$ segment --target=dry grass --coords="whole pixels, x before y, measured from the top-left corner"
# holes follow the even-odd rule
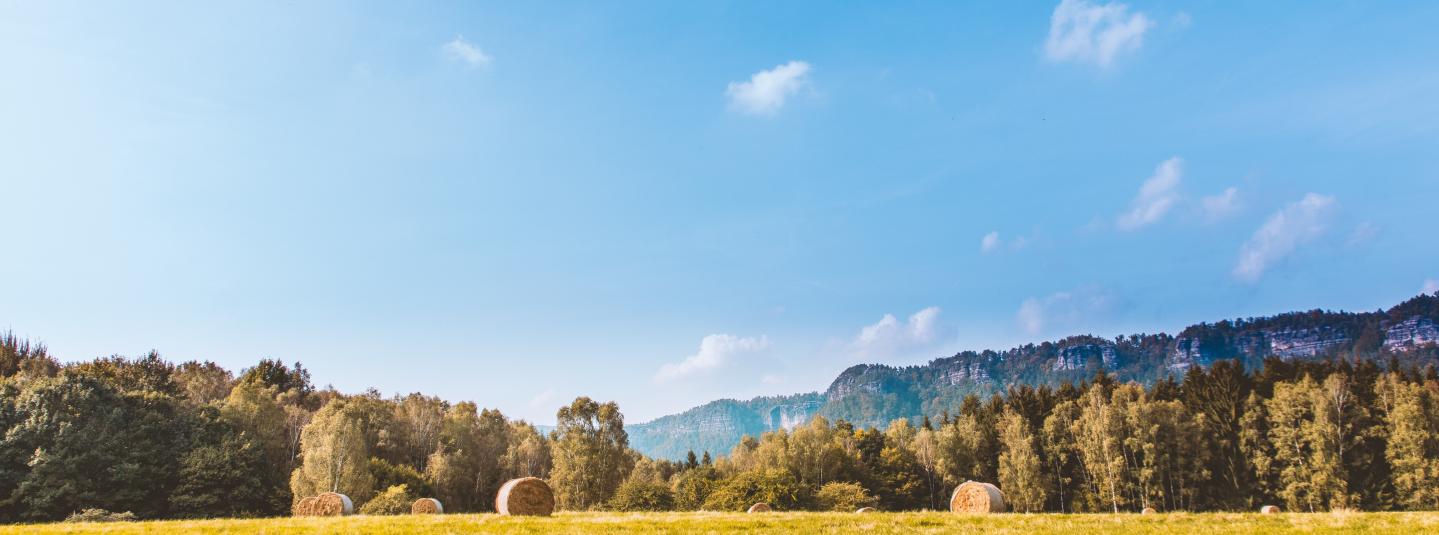
[[[0,526],[0,535],[188,533],[205,534],[236,533],[262,533],[269,535],[324,533],[405,534],[436,535],[458,533],[708,533],[731,532],[756,533],[930,533],[982,532],[988,534],[1070,533],[1122,533],[1126,535],[1181,533],[1391,533],[1408,535],[1439,531],[1439,513],[1286,513],[1263,515],[1256,513],[1192,513],[1063,515],[1057,514],[1000,514],[978,515],[941,512],[904,513],[778,512],[762,515],[699,512],[691,513],[558,513],[549,517],[527,517],[481,514],[315,517],[233,520],[179,521],[96,524],[55,524]]]

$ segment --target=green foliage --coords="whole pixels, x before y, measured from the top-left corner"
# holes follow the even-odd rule
[[[304,462],[291,475],[290,486],[293,496],[312,496],[327,492],[337,492],[348,496],[358,502],[365,502],[374,492],[374,479],[368,467],[370,445],[366,441],[359,406],[345,399],[335,399],[322,408],[304,429],[301,440]]]
[[[675,509],[675,497],[673,492],[667,487],[661,484],[641,479],[631,478],[619,486],[607,504],[607,509],[617,511],[633,512],[638,511],[669,511]]]
[[[369,468],[377,489],[382,488],[386,489],[397,486],[402,486],[418,497],[429,497],[434,495],[434,491],[424,475],[408,465],[395,465],[383,459],[371,458],[369,462]]]
[[[191,448],[180,460],[179,482],[169,498],[174,516],[187,517],[237,517],[283,513],[287,504],[287,493],[266,476],[273,472],[268,465],[264,449],[257,443],[249,440],[222,419],[214,408],[208,407],[201,411],[192,431],[193,442]]]
[[[429,457],[426,474],[441,502],[445,504],[447,511],[466,512],[492,510],[495,493],[503,483],[504,471],[500,461],[507,451],[509,426],[502,414],[494,410],[480,410],[473,403],[463,402],[455,405],[447,412],[442,423],[439,448]]]
[[[759,469],[738,474],[721,482],[718,486],[707,498],[703,508],[707,510],[722,511],[745,511],[753,504],[763,502],[778,510],[800,510],[808,508],[813,502],[813,490],[799,482],[795,476],[787,471],[779,469]]]
[[[604,504],[613,494],[619,483],[626,479],[634,462],[628,453],[628,440],[618,406],[612,402],[601,404],[586,397],[581,397],[557,412],[557,425],[552,446],[554,463],[550,482],[556,493],[558,505],[561,509],[584,510]]]
[[[415,499],[405,484],[388,486],[384,491],[380,492],[360,507],[358,513],[366,515],[395,515],[408,514]]]
[[[872,496],[860,484],[849,482],[830,482],[821,486],[815,495],[815,502],[818,509],[830,511],[854,511],[863,507],[872,507],[878,504],[878,500]]]
[[[718,474],[712,467],[702,467],[684,471],[676,477],[673,486],[673,494],[675,498],[675,509],[685,511],[694,511],[703,508],[709,496],[718,485]]]

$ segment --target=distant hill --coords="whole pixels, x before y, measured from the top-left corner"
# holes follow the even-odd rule
[[[1217,360],[1237,359],[1250,368],[1258,368],[1265,359],[1312,360],[1345,357],[1418,364],[1439,362],[1439,294],[1418,296],[1385,311],[1356,313],[1315,310],[1191,325],[1175,336],[1158,332],[1108,339],[1085,335],[1013,348],[1005,351],[963,352],[918,366],[898,367],[875,364],[860,364],[843,371],[824,392],[757,398],[746,401],[723,399],[645,423],[627,425],[631,447],[652,457],[680,459],[689,451],[726,454],[742,437],[797,425],[817,414],[863,426],[881,427],[897,418],[937,417],[945,411],[956,413],[962,400],[970,394],[987,396],[1013,385],[1052,385],[1082,381],[1103,370],[1121,380],[1148,383],[1170,376],[1180,378],[1190,366],[1205,366]]]

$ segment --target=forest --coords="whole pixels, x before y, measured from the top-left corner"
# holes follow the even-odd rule
[[[235,374],[211,362],[170,363],[154,352],[135,358],[111,357],[62,365],[40,345],[6,334],[0,340],[0,521],[56,521],[89,509],[131,513],[141,519],[288,515],[296,497],[332,490],[350,496],[362,514],[404,513],[415,497],[437,497],[448,512],[487,512],[500,485],[512,477],[537,476],[551,483],[561,510],[741,510],[758,501],[782,510],[943,509],[954,486],[969,479],[997,483],[1015,512],[1063,512],[1252,510],[1269,503],[1294,511],[1439,509],[1439,373],[1433,368],[1355,357],[1299,362],[1270,357],[1251,370],[1238,360],[1219,360],[1146,385],[1100,370],[1088,379],[1052,386],[1013,385],[988,397],[970,395],[933,415],[897,419],[880,428],[817,417],[792,429],[747,436],[729,452],[691,452],[679,461],[649,458],[631,449],[620,407],[582,397],[556,411],[556,428],[547,432],[471,402],[451,402],[417,393],[387,397],[373,390],[353,395],[316,387],[304,366],[266,359]]]

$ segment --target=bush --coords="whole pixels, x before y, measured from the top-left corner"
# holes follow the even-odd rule
[[[822,486],[814,497],[819,508],[823,510],[852,512],[862,507],[875,507],[878,500],[867,492],[861,485],[851,482],[830,482]]]
[[[675,500],[673,492],[666,486],[646,481],[632,479],[625,482],[618,487],[614,495],[608,503],[608,508],[617,511],[667,511],[674,510]]]
[[[676,510],[693,511],[703,508],[707,499],[717,486],[717,475],[713,468],[694,468],[684,472],[675,480],[673,492]]]
[[[368,468],[375,481],[375,488],[387,488],[399,485],[405,485],[410,493],[417,496],[431,496],[435,494],[430,484],[421,473],[411,466],[403,464],[393,464],[378,458],[372,458],[369,462]]]
[[[359,510],[359,514],[370,515],[393,515],[408,514],[415,498],[410,494],[406,485],[402,484],[389,487],[364,504]]]
[[[781,469],[770,469],[745,472],[723,481],[706,499],[704,508],[709,510],[724,511],[745,511],[755,503],[763,502],[779,510],[796,510],[805,509],[811,503],[812,493],[811,489],[797,480],[793,474]]]
[[[126,522],[136,520],[136,516],[130,512],[113,513],[104,509],[96,508],[88,508],[78,512],[70,514],[65,520],[65,522]]]

